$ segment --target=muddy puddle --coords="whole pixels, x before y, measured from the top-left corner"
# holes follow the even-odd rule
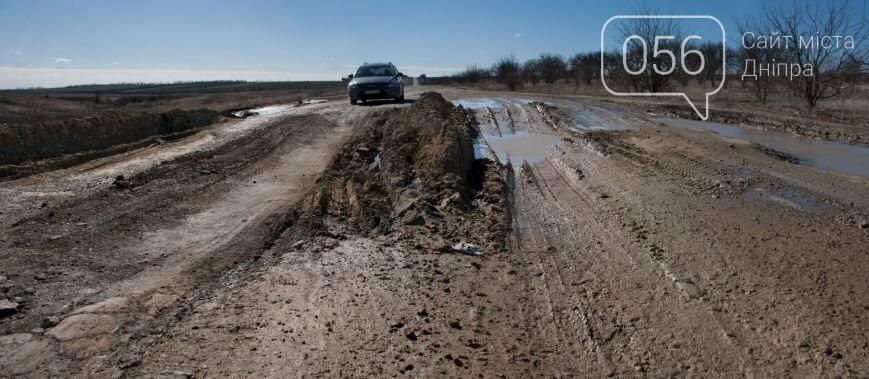
[[[483,136],[485,143],[479,143],[475,144],[475,155],[479,158],[488,155],[491,150],[501,163],[511,162],[515,166],[524,161],[533,164],[545,160],[547,154],[552,149],[561,141],[560,137],[550,134],[521,131],[516,131],[516,133],[510,134],[505,134],[501,136],[484,133]]]
[[[602,108],[589,108],[582,109],[573,109],[567,113],[574,122],[573,128],[578,131],[613,131],[634,129],[634,126],[630,125],[613,112]]]
[[[272,115],[285,112],[289,110],[294,106],[290,105],[273,105],[271,106],[267,106],[256,108],[247,109],[235,112],[232,113],[237,117],[243,118],[253,116],[265,116]]]
[[[467,99],[453,100],[452,103],[457,106],[461,106],[467,109],[483,109],[487,107],[492,108],[497,108],[502,107],[502,104],[497,101],[493,99],[487,98],[479,98],[475,99]]]
[[[578,131],[609,131],[630,130],[635,127],[625,124],[608,122],[610,121],[602,118],[598,115],[592,114],[588,112],[576,112],[571,115],[575,122],[573,128]]]
[[[725,124],[668,118],[654,118],[654,120],[676,128],[711,131],[726,137],[749,141],[759,145],[797,158],[800,164],[827,171],[869,177],[869,147],[826,141],[815,140],[797,137],[787,134]]]
[[[799,192],[792,190],[767,188],[763,187],[757,187],[752,189],[747,190],[744,195],[748,198],[757,201],[771,203],[790,208],[814,214],[818,214],[822,213],[828,209],[827,205],[817,201]]]

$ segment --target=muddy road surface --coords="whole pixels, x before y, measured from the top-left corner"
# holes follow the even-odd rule
[[[442,96],[409,91],[408,103],[352,107],[342,100],[273,107],[245,119],[224,119],[192,135],[64,169],[0,183],[0,306],[0,376],[162,377],[331,377],[736,376],[866,377],[869,351],[869,184],[860,148],[848,150],[849,162],[811,162],[802,150],[780,151],[793,141],[758,142],[700,128],[667,126],[668,121],[610,103],[555,97],[529,98],[443,88]]]

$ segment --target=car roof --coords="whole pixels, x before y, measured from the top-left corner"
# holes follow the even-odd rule
[[[373,66],[392,66],[392,64],[391,62],[381,63],[371,63],[365,62],[367,63],[363,63],[360,67]]]

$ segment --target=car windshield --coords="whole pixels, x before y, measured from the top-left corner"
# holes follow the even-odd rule
[[[395,72],[392,67],[387,65],[381,66],[361,66],[354,77],[364,77],[387,76],[395,76]]]

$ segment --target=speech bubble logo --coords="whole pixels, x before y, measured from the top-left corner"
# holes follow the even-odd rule
[[[723,88],[726,77],[726,33],[723,24],[715,17],[707,15],[618,15],[610,18],[604,23],[601,29],[601,71],[600,80],[606,90],[611,94],[615,96],[668,97],[683,97],[701,119],[705,121],[709,119],[709,98],[717,93]],[[714,21],[721,30],[721,79],[718,86],[714,91],[705,93],[705,102],[702,113],[685,92],[620,92],[612,90],[606,82],[606,54],[605,33],[608,26],[612,21],[621,19],[706,19]],[[646,69],[647,57],[643,58],[644,66],[641,72],[633,72],[627,67],[627,63],[625,60],[625,71],[632,75],[637,75]],[[631,39],[639,39],[643,44],[645,53],[649,52],[645,50],[647,42],[637,35],[631,35],[626,39],[625,44]],[[626,50],[622,49],[622,59],[625,59]],[[670,38],[674,36],[661,36],[656,38],[655,44],[658,38]],[[655,67],[655,73],[664,74]],[[674,55],[673,66],[677,63]],[[672,69],[665,74],[672,74]],[[700,36],[692,35],[687,38]],[[683,42],[682,47],[686,47]]]

